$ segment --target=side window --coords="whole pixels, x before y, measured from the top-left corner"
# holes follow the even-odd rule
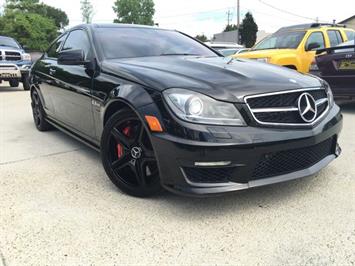
[[[332,47],[336,46],[341,43],[343,42],[340,32],[337,30],[329,30],[327,31],[330,43],[331,48]]]
[[[354,40],[355,38],[355,32],[351,31],[345,31],[348,41]]]
[[[314,43],[318,44],[320,46],[316,49],[320,49],[325,48],[325,44],[324,37],[322,32],[313,32],[309,37],[306,43],[306,47],[308,47],[309,44]]]
[[[62,50],[75,50],[79,49],[83,50],[85,55],[85,59],[89,59],[92,55],[92,51],[90,43],[88,36],[86,32],[82,30],[75,30],[71,32],[65,42]]]
[[[61,46],[61,44],[65,41],[67,34],[65,34],[52,44],[52,45],[48,50],[46,53],[46,55],[47,57],[57,59],[58,57],[59,50]]]

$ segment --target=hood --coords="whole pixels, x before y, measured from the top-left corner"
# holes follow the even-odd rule
[[[285,68],[252,60],[240,59],[235,59],[220,57],[197,57],[167,56],[165,57],[151,57],[139,58],[107,60],[102,63],[102,68],[104,72],[141,84],[145,86],[161,90],[169,88],[185,88],[200,92],[219,100],[233,102],[241,102],[246,95],[294,89],[320,86],[320,81],[316,78]]]
[[[266,50],[261,50],[251,51],[244,53],[235,55],[237,56],[235,57],[246,58],[262,58],[278,56],[278,55],[283,54],[295,53],[296,50],[294,49],[264,49]]]
[[[23,53],[23,49],[19,48],[17,48],[9,46],[0,46],[0,50],[13,51],[14,51],[18,52]]]

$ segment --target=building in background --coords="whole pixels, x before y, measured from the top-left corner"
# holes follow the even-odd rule
[[[213,38],[213,42],[232,43],[238,43],[237,36],[237,30],[233,31],[225,32],[214,34]],[[257,33],[257,38],[256,42],[258,42],[266,37],[272,33],[267,33],[267,32],[263,30],[259,30]]]
[[[340,24],[344,24],[349,28],[351,28],[355,30],[355,15],[353,16],[348,18],[340,22]]]

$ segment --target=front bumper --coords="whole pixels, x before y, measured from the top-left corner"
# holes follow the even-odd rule
[[[17,79],[21,79],[25,74],[29,73],[29,72],[31,65],[29,64],[24,63],[18,64],[3,62],[4,63],[0,63],[0,79],[2,80]]]
[[[223,131],[231,137],[226,141],[224,133],[222,142],[218,139],[214,142],[209,141],[205,142],[188,140],[167,134],[155,134],[151,137],[158,162],[162,185],[167,189],[176,193],[195,196],[213,195],[256,187],[282,182],[315,174],[327,165],[340,154],[340,148],[336,142],[342,127],[342,117],[339,107],[335,105],[321,122],[317,126],[307,129],[283,129],[255,127],[224,127]],[[269,174],[260,173],[258,169],[263,167],[264,162],[271,164]],[[313,159],[314,163],[308,162],[297,165],[305,157]],[[290,162],[292,171],[286,170]],[[211,166],[210,163],[219,163],[219,166]],[[210,132],[210,127],[206,127],[206,131]],[[326,142],[328,148],[324,148]],[[272,166],[271,161],[276,164]]]

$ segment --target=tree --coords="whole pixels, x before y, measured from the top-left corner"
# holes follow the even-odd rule
[[[82,0],[81,3],[81,10],[82,14],[83,22],[87,23],[91,23],[92,22],[93,12],[93,7],[90,1],[88,0]]]
[[[207,36],[203,34],[199,35],[195,35],[197,36],[195,38],[202,42],[207,42],[208,40]]]
[[[154,2],[153,0],[116,0],[114,4],[113,9],[118,18],[113,21],[116,23],[138,24],[147,25],[154,25],[153,17],[155,13]]]
[[[242,22],[240,29],[240,33],[241,43],[246,46],[245,47],[249,48],[253,46],[255,44],[257,37],[258,27],[254,20],[254,19],[251,13],[249,11],[245,16]]]
[[[2,35],[4,35],[12,37],[19,41],[22,45],[26,45],[30,49],[43,51],[47,48],[49,44],[57,35],[57,28],[52,20],[43,16],[32,13],[28,13],[15,12],[11,13],[8,13],[4,16],[0,18],[0,23],[1,31]]]
[[[237,25],[233,24],[229,24],[229,26],[228,24],[224,30],[224,32],[226,32],[233,31],[238,29]]]
[[[33,13],[41,15],[49,18],[53,20],[58,28],[63,28],[69,24],[69,20],[65,12],[60,9],[39,2],[39,0],[6,0],[5,13],[7,11],[27,13]]]
[[[30,49],[44,51],[58,34],[59,29],[69,24],[68,16],[62,10],[40,3],[39,0],[7,0],[5,5],[4,12],[0,18],[0,31],[2,35],[10,36],[18,40],[22,45],[26,45]]]

